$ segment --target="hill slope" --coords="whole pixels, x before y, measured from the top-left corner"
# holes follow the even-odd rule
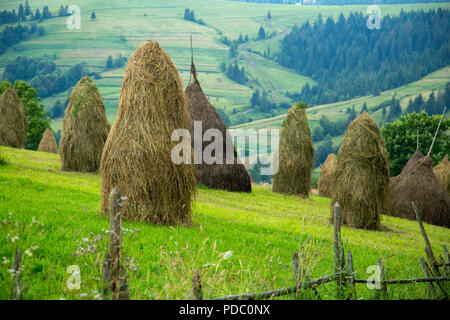
[[[336,19],[342,11],[346,15],[353,11],[361,11],[365,13],[367,6],[300,6],[259,4],[217,0],[157,1],[132,0],[128,1],[110,0],[106,6],[102,1],[81,0],[76,3],[81,8],[81,30],[68,30],[66,25],[67,17],[55,17],[38,24],[45,27],[46,33],[43,37],[33,38],[15,45],[0,57],[0,71],[9,62],[19,56],[56,56],[56,65],[63,70],[79,62],[87,62],[90,70],[100,73],[103,78],[96,81],[106,104],[108,117],[112,123],[115,117],[124,67],[112,70],[105,70],[106,61],[109,55],[115,57],[119,54],[129,57],[134,49],[149,38],[158,41],[171,56],[176,64],[185,85],[189,82],[190,61],[189,34],[193,35],[197,68],[202,86],[213,104],[230,114],[233,109],[255,120],[267,116],[261,113],[249,111],[249,102],[253,89],[260,87],[273,91],[276,100],[292,102],[285,95],[286,91],[299,90],[303,84],[310,80],[282,67],[271,61],[249,52],[251,48],[262,51],[268,46],[275,50],[277,37],[266,41],[255,41],[260,26],[264,27],[267,33],[285,34],[295,24],[300,25],[308,20],[314,21],[320,13],[325,17],[331,15]],[[250,79],[258,79],[260,83],[253,81],[246,85],[238,84],[228,79],[220,70],[220,64],[229,60],[228,47],[219,41],[222,36],[234,40],[241,35],[249,34],[250,42],[241,48],[239,64],[248,70]],[[414,10],[450,6],[446,3],[442,4],[387,5],[382,7],[382,14],[397,14],[402,10]],[[48,4],[51,12],[56,16],[60,4],[41,0],[33,0],[29,2],[33,11]],[[69,90],[43,100],[47,110],[58,100],[64,101],[69,94]],[[194,10],[196,18],[205,21],[204,25],[182,19],[186,7]],[[7,0],[1,2],[2,9],[17,9],[17,1]],[[52,125],[55,130],[59,129],[62,120],[57,120]],[[97,14],[95,21],[90,19],[92,10]],[[267,19],[268,10],[271,10],[272,19]]]
[[[231,193],[200,188],[193,209],[193,225],[189,228],[180,227],[172,228],[125,222],[124,253],[130,258],[133,271],[129,270],[128,281],[133,299],[152,299],[157,298],[182,299],[187,297],[193,269],[198,268],[202,276],[205,298],[227,294],[275,288],[291,285],[292,273],[292,254],[302,246],[308,254],[305,264],[311,268],[310,276],[317,277],[331,273],[333,269],[333,227],[328,223],[330,200],[314,196],[307,200],[272,193],[267,187],[255,186],[251,194]],[[98,175],[61,172],[58,155],[0,147],[0,152],[6,155],[9,164],[0,167],[0,218],[2,222],[0,236],[0,255],[4,262],[0,268],[0,299],[10,298],[11,276],[8,271],[16,246],[24,250],[38,245],[36,250],[30,249],[31,256],[24,254],[25,268],[23,282],[30,287],[24,298],[45,299],[75,299],[94,298],[98,294],[93,290],[101,290],[101,262],[105,253],[105,240],[93,241],[97,235],[108,236],[101,231],[108,228],[108,219],[100,213],[100,188]],[[418,258],[423,255],[423,241],[416,222],[383,216],[382,223],[387,229],[383,231],[367,231],[344,228],[342,232],[345,248],[352,251],[358,278],[368,278],[367,267],[376,264],[379,256],[383,259],[390,279],[417,277],[422,276]],[[426,284],[389,287],[389,298],[426,298],[428,293]],[[436,254],[442,254],[442,245],[450,242],[448,229],[427,225],[425,226]],[[70,291],[66,285],[69,276],[66,272],[70,265],[78,265],[81,270],[81,290]],[[334,295],[333,283],[318,288],[322,299],[332,299]],[[361,285],[357,287],[358,297],[367,299],[374,297],[374,292]],[[25,231],[14,232],[15,222],[25,223]],[[89,244],[93,253],[77,257]],[[226,251],[234,251],[229,259],[223,259]],[[300,297],[315,299],[311,293],[304,293]],[[42,226],[32,221],[42,222]],[[95,244],[99,250],[92,249]]]

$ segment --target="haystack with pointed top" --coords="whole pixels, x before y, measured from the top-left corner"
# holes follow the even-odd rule
[[[20,148],[25,148],[25,143],[27,131],[27,121],[25,116],[24,107],[18,95],[12,87],[8,87],[0,97],[0,145],[9,147]]]
[[[195,164],[196,175],[197,183],[202,184],[215,189],[220,189],[237,192],[251,192],[251,182],[250,177],[244,165],[241,163],[233,146],[230,150],[233,153],[227,163],[227,147],[226,143],[232,143],[232,139],[222,119],[216,110],[207,99],[197,79],[195,72],[195,66],[193,69],[194,81],[187,86],[185,92],[190,117],[189,126],[192,146],[197,155],[202,154],[205,149],[212,142],[204,142],[202,138],[204,134],[207,130],[214,129],[218,130],[222,138],[221,155],[210,152],[215,157],[214,163],[210,164],[204,158],[201,164]],[[198,143],[198,150],[195,149],[194,138],[194,121],[201,123],[202,129],[202,134]]]
[[[442,161],[435,167],[434,167],[433,171],[436,177],[447,192],[450,196],[450,163],[448,159],[448,155],[446,155]]]
[[[176,67],[166,52],[155,42],[147,41],[133,52],[124,75],[116,120],[104,148],[101,164],[102,211],[107,214],[109,193],[116,186],[120,193],[127,198],[122,209],[122,213],[125,219],[143,221],[158,224],[177,225],[190,223],[191,202],[197,188],[192,160],[187,163],[176,164],[172,159],[172,151],[179,143],[170,139],[176,129],[187,130],[189,117],[181,81]],[[192,149],[188,141],[187,145],[192,154]]]
[[[38,147],[38,151],[40,152],[53,153],[57,155],[58,151],[56,140],[53,131],[49,128],[47,128],[44,132],[43,136]]]
[[[279,158],[278,171],[274,176],[274,180],[272,190],[279,193],[308,197],[311,183],[311,176],[314,165],[314,151],[311,137],[311,133],[306,114],[306,110],[309,106],[305,103],[296,103],[288,112],[286,117],[283,122],[279,144]]]
[[[401,174],[391,179],[389,187],[389,205],[386,213],[391,216],[409,219],[416,220],[414,210],[411,203],[414,202],[423,221],[432,224],[449,228],[450,226],[450,200],[446,191],[441,185],[433,172],[431,157],[429,155],[420,157],[418,153],[410,159]]]
[[[66,109],[61,131],[60,150],[62,169],[67,171],[96,172],[99,167],[103,148],[111,127],[106,117],[104,104],[97,87],[94,82],[87,75],[79,81],[69,97],[69,103]]]
[[[318,185],[319,191],[319,195],[323,197],[331,197],[332,193],[331,192],[332,186],[334,182],[334,177],[337,164],[337,157],[333,154],[329,154],[326,160],[323,164],[321,169],[320,174]]]
[[[353,121],[348,128],[338,154],[338,159],[332,193],[331,211],[333,215],[333,205],[338,201],[341,207],[343,223],[351,227],[366,229],[378,229],[380,222],[380,215],[386,207],[388,198],[389,168],[386,149],[378,127],[368,113],[364,112]]]

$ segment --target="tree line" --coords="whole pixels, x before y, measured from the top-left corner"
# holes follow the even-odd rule
[[[402,12],[398,16],[392,17],[388,15],[383,17],[380,30],[369,30],[366,25],[367,18],[361,13],[352,13],[346,18],[341,14],[336,22],[330,17],[323,21],[321,14],[312,26],[308,21],[300,27],[294,26],[290,33],[283,38],[280,51],[275,58],[281,65],[293,69],[300,74],[309,76],[319,84],[312,87],[305,85],[299,93],[290,95],[297,100],[305,101],[312,105],[325,104],[370,94],[377,95],[382,91],[398,87],[417,80],[434,71],[450,64],[450,10],[438,8],[438,10]]]
[[[47,57],[29,58],[23,56],[19,56],[5,67],[3,78],[13,82],[17,80],[30,80],[29,82],[32,87],[37,90],[38,95],[44,98],[57,93],[65,91],[76,84],[85,74],[92,75],[85,63],[80,63],[76,64],[65,71],[63,71],[56,67],[55,63]]]
[[[32,11],[27,0],[25,3],[25,7],[22,3],[19,4],[18,11],[14,9],[10,11],[8,10],[4,10],[0,12],[0,25],[21,22],[29,20],[30,21],[42,21],[43,19],[47,19],[53,17],[47,5],[43,7],[42,12],[38,9],[35,10],[35,12]]]
[[[190,10],[189,8],[186,8],[184,14],[184,18],[185,20],[197,23],[201,25],[205,25],[205,22],[201,19],[196,20],[194,10]]]

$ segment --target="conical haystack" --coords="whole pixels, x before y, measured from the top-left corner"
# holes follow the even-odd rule
[[[45,131],[38,147],[38,151],[42,152],[53,153],[55,154],[58,153],[56,140],[53,131],[49,128],[48,127]]]
[[[334,177],[337,164],[337,157],[333,154],[329,154],[326,160],[323,164],[321,169],[320,174],[318,185],[319,191],[319,195],[323,197],[331,197],[331,192],[332,186],[334,182]]]
[[[331,212],[333,216],[333,205],[338,201],[342,211],[343,223],[351,227],[367,229],[378,229],[380,221],[380,215],[386,207],[387,202],[389,178],[389,168],[386,150],[378,127],[368,113],[364,112],[351,123],[348,128],[338,154],[338,160],[332,192]]]
[[[108,214],[108,200],[110,191],[116,186],[122,195],[128,198],[121,212],[126,219],[173,225],[190,223],[191,202],[196,190],[195,172],[193,164],[175,164],[172,160],[172,150],[179,143],[170,139],[174,130],[181,129],[187,130],[189,117],[180,77],[175,65],[165,51],[156,42],[148,41],[133,52],[124,75],[116,120],[104,148],[101,165],[102,211]]]
[[[446,155],[442,161],[433,169],[433,171],[436,177],[447,192],[449,195],[450,193],[450,163],[448,159],[448,155]]]
[[[282,126],[279,144],[279,159],[278,172],[274,175],[273,192],[307,197],[310,190],[312,169],[314,168],[314,151],[311,137],[311,133],[306,114],[307,103],[296,103],[288,112]]]
[[[106,117],[104,104],[96,85],[87,75],[78,82],[78,83],[72,92],[66,109],[61,131],[60,150],[62,169],[70,171],[90,172],[94,172],[98,171],[99,166],[104,145],[110,130],[110,125]]]
[[[423,221],[432,224],[440,226],[450,227],[450,200],[448,195],[435,176],[432,167],[432,161],[429,155],[410,161],[408,170],[404,170],[400,175],[392,179],[389,186],[389,203],[387,215],[413,220],[417,220],[411,203],[414,202]]]
[[[0,97],[0,145],[17,148],[25,148],[25,143],[27,131],[27,121],[26,119],[23,105],[19,97],[13,88],[9,86]]]
[[[196,76],[194,76],[194,82],[188,85],[185,91],[190,118],[189,125],[192,146],[194,149],[194,121],[201,121],[202,131],[201,138],[205,132],[210,129],[217,129],[221,134],[223,143],[221,156],[217,156],[214,163],[208,165],[204,158],[201,164],[195,164],[197,183],[205,185],[211,188],[239,192],[251,192],[251,181],[248,173],[245,167],[240,161],[234,148],[232,148],[233,154],[233,162],[227,163],[227,148],[226,144],[228,136],[228,141],[232,141],[231,136],[227,131],[224,123],[220,116],[213,106],[210,104],[202,90]],[[202,146],[201,151],[202,153],[211,142],[204,142],[202,138],[197,144]]]
[[[403,174],[415,168],[416,166],[417,161],[423,158],[425,156],[417,149],[413,155],[408,161],[402,169],[401,174]]]

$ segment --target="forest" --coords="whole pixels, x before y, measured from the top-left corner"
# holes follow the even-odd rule
[[[282,39],[281,50],[275,59],[282,65],[295,70],[300,74],[309,76],[317,82],[318,86],[305,86],[297,93],[291,93],[291,97],[315,105],[347,100],[356,96],[377,95],[382,91],[395,88],[417,80],[432,72],[449,64],[450,60],[450,18],[448,10],[439,9],[427,11],[401,12],[399,16],[392,17],[388,15],[383,17],[380,30],[371,30],[366,27],[367,18],[361,13],[352,13],[346,18],[341,14],[336,22],[330,16],[324,20],[320,15],[312,25],[308,22],[299,27],[295,25],[291,32]]]

